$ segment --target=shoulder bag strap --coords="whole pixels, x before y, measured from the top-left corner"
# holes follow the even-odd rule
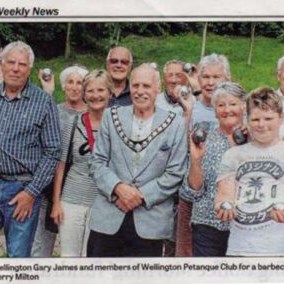
[[[89,114],[88,112],[83,114],[83,119],[85,126],[87,134],[89,146],[92,153],[93,151],[93,149],[95,141],[94,134],[93,136],[92,130]]]
[[[70,137],[68,149],[66,161],[67,163],[71,162],[72,157],[72,153],[73,141],[75,130],[77,126],[79,116],[77,114],[74,118],[71,132]]]
[[[72,151],[73,145],[73,141],[75,130],[76,129],[79,117],[79,115],[76,115],[74,118],[71,132],[70,137],[68,149],[67,155],[64,172],[63,175],[62,185],[62,189],[63,189],[66,179],[68,173],[71,167],[73,158]],[[62,195],[62,190],[61,193]]]

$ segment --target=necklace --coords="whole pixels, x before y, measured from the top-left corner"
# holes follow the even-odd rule
[[[135,152],[140,152],[147,147],[150,143],[151,142],[171,124],[174,119],[176,115],[175,113],[171,112],[169,114],[165,121],[150,133],[145,139],[138,141],[134,140],[130,138],[126,135],[119,119],[118,113],[117,111],[118,107],[114,105],[111,109],[112,120],[118,135],[125,145]]]

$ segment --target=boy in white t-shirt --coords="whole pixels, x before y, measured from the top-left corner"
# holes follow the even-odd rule
[[[241,256],[284,256],[284,244],[283,240],[284,228],[284,142],[279,139],[279,129],[282,122],[282,102],[278,95],[273,89],[267,88],[261,88],[252,92],[247,100],[248,127],[251,138],[249,143],[229,149],[224,155],[219,169],[217,181],[218,192],[215,199],[215,206],[217,217],[223,220],[232,220],[228,247],[226,255]]]

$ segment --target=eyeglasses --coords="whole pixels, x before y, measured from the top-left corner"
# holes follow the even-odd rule
[[[109,63],[114,65],[119,63],[123,65],[128,66],[130,62],[130,61],[126,59],[122,59],[120,60],[115,58],[111,58],[107,60],[109,61]]]

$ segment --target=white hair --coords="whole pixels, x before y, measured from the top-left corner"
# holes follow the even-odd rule
[[[180,60],[172,59],[174,60],[170,60],[166,62],[163,68],[163,73],[166,73],[167,71],[168,66],[173,64],[176,65],[180,65],[183,69],[183,67],[185,64],[186,63]]]
[[[159,87],[160,87],[161,83],[160,78],[160,74],[156,67],[156,66],[153,65],[153,63],[142,63],[142,64],[138,66],[133,69],[130,75],[130,81],[131,83],[133,73],[139,69],[143,68],[147,68],[153,71],[155,78],[156,81]]]
[[[31,47],[27,44],[21,41],[14,41],[5,46],[2,52],[1,53],[1,60],[4,61],[5,61],[5,57],[6,57],[8,53],[15,49],[17,49],[28,54],[29,62],[29,66],[32,67],[33,67],[33,65],[35,57],[34,53]]]
[[[215,109],[216,105],[216,103],[220,97],[231,95],[240,100],[244,102],[245,102],[246,95],[247,95],[245,90],[238,84],[230,81],[226,81],[228,82],[223,82],[218,84],[212,95],[211,103]]]
[[[198,73],[200,74],[202,73],[204,68],[209,65],[220,65],[223,67],[224,73],[226,78],[229,79],[231,78],[230,67],[228,59],[223,55],[221,55],[214,53],[211,54],[206,56],[202,57],[198,65]]]
[[[59,77],[62,89],[64,90],[65,84],[68,77],[72,74],[77,74],[82,77],[82,81],[84,78],[89,72],[85,67],[82,67],[74,65],[66,68],[60,73]]]
[[[124,49],[128,52],[130,64],[134,63],[133,62],[133,57],[131,51],[127,48],[123,46],[115,46],[111,48],[110,49],[107,56],[106,60],[108,61],[110,58],[110,56],[113,50],[117,49],[121,48],[119,49]]]

